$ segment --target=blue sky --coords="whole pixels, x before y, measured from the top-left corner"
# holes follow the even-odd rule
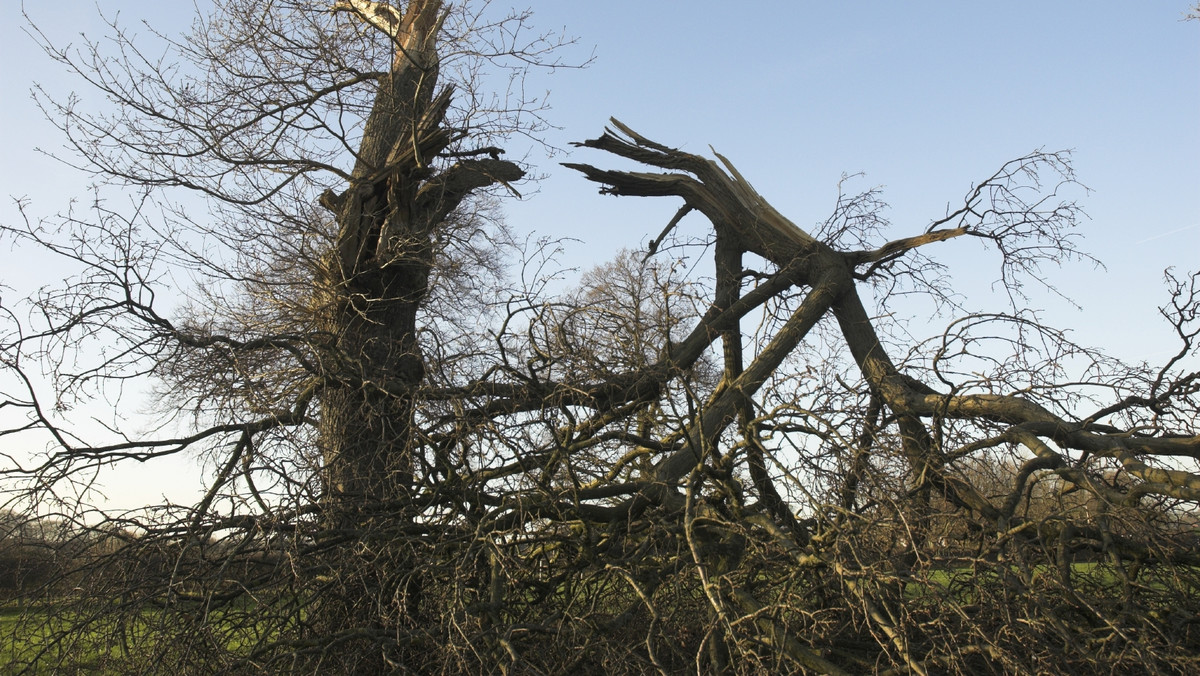
[[[566,58],[597,57],[591,68],[534,75],[529,86],[551,91],[550,141],[558,146],[597,135],[612,115],[653,139],[702,154],[711,146],[732,160],[770,202],[803,228],[827,217],[842,173],[865,172],[856,187],[884,186],[896,237],[914,234],[1004,162],[1034,149],[1073,149],[1078,178],[1093,190],[1081,200],[1087,213],[1084,248],[1106,262],[1106,271],[1080,266],[1050,272],[1052,281],[1084,307],[1078,311],[1046,295],[1033,299],[1053,323],[1076,328],[1084,342],[1109,346],[1118,357],[1155,359],[1171,349],[1168,327],[1158,322],[1155,306],[1164,300],[1161,272],[1166,266],[1195,270],[1200,258],[1200,21],[1183,22],[1187,0],[951,2],[676,1],[660,0],[589,2],[540,0],[531,2],[536,27],[563,29],[580,40]],[[26,95],[35,80],[60,93],[76,86],[22,33],[19,3],[9,0],[0,9],[0,83],[6,96],[0,107],[0,221],[18,218],[9,196],[29,198],[34,214],[51,215],[87,181],[34,152],[34,147],[56,147],[57,135]],[[671,201],[604,197],[557,161],[607,162],[600,154],[577,151],[551,159],[529,156],[547,176],[537,193],[507,208],[516,231],[575,237],[565,262],[583,268],[656,235],[679,204]],[[30,14],[59,38],[100,29],[94,2],[29,3]],[[167,30],[186,27],[192,3],[99,0],[106,13],[119,8],[126,23],[146,16]],[[995,263],[972,244],[950,243],[937,256],[953,263],[966,291],[989,293],[980,271]],[[53,280],[53,271],[27,264],[35,259],[5,250],[4,282],[31,271]]]
[[[828,215],[841,173],[865,173],[857,187],[883,186],[897,237],[917,232],[1005,161],[1037,148],[1073,150],[1078,177],[1093,191],[1080,200],[1091,219],[1084,224],[1085,248],[1107,264],[1105,272],[1075,265],[1051,278],[1084,306],[1078,313],[1050,298],[1038,299],[1059,323],[1107,334],[1101,339],[1127,358],[1151,357],[1163,347],[1146,342],[1145,324],[1156,321],[1154,306],[1162,300],[1161,270],[1169,265],[1192,270],[1200,263],[1200,22],[1182,22],[1187,2],[1158,0],[1146,2],[942,2],[556,3],[538,11],[547,26],[565,25],[597,50],[596,64],[587,71],[554,75],[551,97],[566,140],[595,136],[610,114],[661,142],[704,153],[710,145],[731,159],[767,199],[803,228]],[[621,241],[655,236],[677,205],[614,205],[612,197],[577,208],[591,189],[569,173],[555,172],[538,198],[512,213],[537,215],[551,223],[576,224],[591,253]],[[991,262],[973,245],[956,242],[937,254],[961,265],[963,273]],[[594,154],[576,153],[574,161],[604,161]]]

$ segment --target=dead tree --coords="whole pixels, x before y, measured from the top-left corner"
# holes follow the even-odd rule
[[[696,358],[699,344],[722,338],[724,376],[687,423],[673,431],[671,451],[660,455],[638,496],[612,508],[624,515],[650,504],[678,506],[684,522],[709,520],[700,547],[744,547],[747,533],[758,529],[800,569],[820,569],[841,589],[838,601],[859,607],[862,620],[897,668],[922,673],[989,668],[1007,672],[1056,668],[1108,670],[1115,655],[1049,651],[1018,630],[1011,639],[982,617],[958,630],[974,635],[964,645],[951,626],[970,603],[924,604],[939,575],[969,575],[967,597],[991,597],[987,576],[995,574],[1003,591],[1027,598],[1003,601],[1071,646],[1114,640],[1142,660],[1161,649],[1149,607],[1163,599],[1135,579],[1147,560],[1171,570],[1167,578],[1192,580],[1197,561],[1186,546],[1190,507],[1175,512],[1182,520],[1150,536],[1138,526],[1163,522],[1147,504],[1194,505],[1200,476],[1184,468],[1200,453],[1196,422],[1199,373],[1178,368],[1194,362],[1199,277],[1168,277],[1173,301],[1162,310],[1182,342],[1177,354],[1157,370],[1114,365],[1020,311],[957,319],[936,341],[907,353],[901,369],[858,294],[862,285],[907,281],[934,297],[945,292],[925,279],[930,265],[920,250],[957,238],[976,238],[992,244],[1000,255],[1001,281],[1019,298],[1021,275],[1035,274],[1041,264],[1074,258],[1075,205],[1054,198],[1073,179],[1065,155],[1037,153],[1012,161],[968,192],[963,205],[915,235],[860,248],[838,247],[836,228],[814,238],[773,209],[723,156],[714,161],[657,144],[616,121],[602,137],[580,144],[646,165],[659,173],[602,170],[590,165],[570,164],[613,196],[679,197],[684,202],[668,231],[692,210],[703,215],[712,226],[717,279],[712,304],[691,336],[670,346],[669,359],[677,368]],[[756,599],[759,581],[719,559],[716,563],[692,557],[712,608],[730,637],[751,617],[763,640],[802,669],[825,673],[851,672],[877,662],[825,628],[792,636],[778,621],[789,614],[816,623],[814,610]],[[790,396],[763,390],[823,322],[848,353],[862,386],[826,382]],[[1000,324],[1013,329],[1017,362],[1039,352],[1035,339],[1053,344],[1043,369],[1001,368],[973,379],[955,371],[955,362],[972,355],[970,341],[1008,340]],[[744,363],[742,319],[750,308],[794,288],[800,295],[767,338],[753,336],[761,349]],[[1070,564],[1081,550],[1110,565],[1107,573],[1121,580],[1127,610],[1116,612],[1079,591],[1091,582]],[[698,473],[728,479],[739,468],[759,500],[716,511],[697,502]],[[1057,361],[1085,359],[1093,386],[1121,393],[1117,401],[1089,408],[1092,398],[1073,395]],[[1031,517],[1031,483],[1053,481],[1060,495],[1081,492],[1092,502],[1089,509],[1052,509]],[[995,457],[1016,459],[1001,490],[989,492],[963,473],[967,461]],[[1062,623],[1029,608],[1045,601],[1044,595],[1064,595],[1083,616]],[[876,234],[854,221],[856,200],[849,200],[828,224],[843,222],[860,242]],[[805,496],[807,519],[797,520],[783,501],[776,480]],[[953,553],[934,530],[957,518],[954,537],[974,544]],[[750,254],[770,265],[770,274],[752,273],[741,261]],[[762,460],[766,443],[774,447],[775,464],[784,474],[767,472]],[[802,438],[793,456],[778,444],[780,432]],[[1038,588],[1049,565],[1059,570],[1054,591]],[[1196,645],[1187,631],[1186,647],[1171,668],[1181,669]],[[831,412],[817,407],[846,389]],[[1053,181],[1046,191],[1031,191],[1048,173]],[[1195,617],[1195,597],[1187,593],[1186,616]],[[972,335],[989,323],[994,334]]]
[[[1074,341],[1019,305],[1041,265],[1077,259],[1069,157],[1041,151],[1012,161],[970,189],[960,207],[901,238],[890,239],[877,192],[840,197],[828,222],[808,233],[777,212],[726,160],[679,152],[620,125],[581,146],[645,165],[641,173],[570,164],[610,194],[681,199],[681,209],[645,252],[629,252],[585,276],[577,290],[550,296],[536,267],[542,252],[509,249],[488,211],[524,170],[498,156],[503,133],[535,110],[488,110],[465,74],[492,58],[547,64],[554,42],[510,43],[525,15],[490,24],[462,5],[426,0],[400,6],[352,0],[320,5],[230,0],[173,48],[187,68],[162,67],[117,33],[123,52],[49,50],[116,103],[111,116],[46,101],[90,169],[138,195],[130,211],[108,207],[4,227],[4,236],[75,265],[73,278],[3,310],[4,436],[47,443],[51,451],[31,462],[14,451],[3,474],[13,508],[53,513],[74,554],[19,623],[7,656],[15,671],[101,667],[123,672],[324,673],[1104,673],[1139,668],[1186,672],[1198,649],[1195,535],[1198,375],[1194,366],[1200,279],[1170,275],[1164,315],[1181,340],[1178,355],[1157,367],[1122,364]],[[195,453],[213,469],[198,502],[113,514],[89,509],[89,484],[107,465]],[[1011,305],[985,312],[962,311],[941,279],[934,252],[966,237],[992,246]],[[97,438],[72,424],[71,406],[151,381],[167,423],[138,434],[111,423]],[[888,323],[898,289],[945,302],[947,328],[918,339]],[[697,245],[712,273],[674,259],[693,250],[674,230],[699,215],[707,225]],[[167,198],[177,188],[206,197],[212,219],[195,218]],[[491,24],[499,41],[452,42]],[[499,268],[519,260],[531,274],[505,282]],[[165,288],[188,302],[163,308]],[[174,289],[166,281],[192,275],[198,283]]]

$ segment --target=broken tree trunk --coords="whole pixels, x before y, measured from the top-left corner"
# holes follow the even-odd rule
[[[421,571],[401,534],[419,510],[412,503],[415,452],[419,446],[414,419],[415,393],[426,375],[418,321],[437,254],[438,235],[464,200],[483,187],[520,180],[524,173],[515,163],[494,159],[461,159],[454,163],[438,162],[439,155],[465,134],[445,125],[452,89],[437,90],[438,63],[437,38],[444,16],[439,0],[409,2],[403,13],[382,3],[339,2],[337,8],[351,11],[392,38],[397,48],[390,72],[381,77],[348,187],[339,194],[326,191],[320,203],[333,213],[338,228],[322,286],[332,347],[324,356],[325,384],[321,393],[320,443],[324,464],[324,505],[331,541],[346,543],[332,550],[332,568],[338,570],[340,590],[322,612],[327,632],[358,632],[369,646],[392,645],[399,653],[380,655],[373,647],[353,669],[363,673],[383,672],[407,661],[403,647],[395,645],[398,624],[418,625],[422,614]]]
[[[913,672],[926,671],[885,609],[899,600],[883,594],[876,598],[853,584],[854,564],[805,546],[805,535],[771,485],[749,426],[755,415],[753,397],[823,317],[833,319],[869,391],[870,411],[864,434],[872,434],[880,416],[896,427],[898,455],[906,465],[908,504],[918,525],[908,531],[913,551],[924,546],[923,513],[934,496],[947,501],[1002,539],[1008,538],[1027,477],[1035,468],[1049,469],[1066,481],[1101,496],[1115,495],[1071,465],[1064,449],[1103,454],[1120,461],[1125,471],[1144,482],[1125,501],[1151,494],[1193,500],[1200,497],[1200,480],[1193,473],[1152,468],[1134,457],[1139,453],[1200,457],[1200,437],[1146,437],[1054,413],[1017,389],[1008,393],[944,393],[900,371],[883,345],[856,286],[915,248],[964,236],[978,237],[996,245],[1007,265],[1035,269],[1036,259],[1022,258],[1025,242],[1034,241],[1049,261],[1073,252],[1057,220],[1070,210],[1012,198],[1007,181],[1016,174],[1057,158],[1036,154],[1011,162],[969,194],[965,208],[931,225],[923,234],[891,241],[874,250],[841,251],[817,239],[788,220],[761,197],[724,156],[715,161],[655,143],[615,120],[602,137],[577,144],[635,161],[660,171],[611,171],[584,164],[567,164],[601,185],[603,194],[626,196],[674,196],[685,202],[667,229],[692,210],[705,215],[715,232],[716,294],[712,306],[689,337],[672,346],[671,355],[686,360],[720,337],[724,344],[725,372],[723,381],[659,458],[639,495],[610,510],[617,517],[653,503],[681,511],[690,498],[684,481],[708,462],[720,465],[722,432],[739,420],[747,448],[748,470],[767,514],[773,519],[772,532],[799,561],[812,555],[847,581],[874,622]],[[953,472],[949,460],[1000,444],[1019,444],[1035,455],[1007,496],[991,498]],[[737,320],[766,297],[790,288],[803,290],[804,300],[748,364],[742,364],[742,339]],[[739,293],[744,253],[751,253],[774,264],[777,270],[744,295]],[[860,476],[872,453],[872,443],[863,443],[841,489],[841,510],[851,513]],[[943,449],[938,427],[951,420],[973,425],[979,431],[963,449]],[[759,611],[747,591],[733,587],[722,597],[710,597],[720,613],[736,607],[751,615]],[[773,625],[766,627],[772,641],[784,646],[791,639]],[[1010,200],[995,212],[975,206],[984,199]],[[793,657],[812,669],[816,659],[798,647]],[[1002,213],[991,222],[979,213]]]
[[[330,496],[352,508],[366,503],[403,499],[412,485],[413,393],[424,377],[423,357],[418,339],[417,313],[427,293],[437,234],[457,207],[475,191],[494,184],[518,181],[524,173],[516,164],[498,159],[464,159],[439,170],[435,160],[462,133],[444,126],[453,90],[446,88],[435,95],[438,71],[437,34],[444,18],[440,1],[413,2],[386,28],[397,45],[392,71],[381,78],[348,188],[340,194],[325,193],[321,203],[334,213],[338,227],[335,254],[328,268],[329,330],[336,342],[329,359],[329,378],[322,397],[322,444]],[[382,21],[371,16],[362,17],[377,28]]]

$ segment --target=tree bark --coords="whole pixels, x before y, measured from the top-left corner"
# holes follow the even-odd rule
[[[349,188],[340,195],[327,194],[321,202],[335,213],[338,229],[335,258],[329,267],[329,328],[335,340],[328,383],[322,397],[322,449],[326,464],[328,497],[351,506],[403,499],[412,486],[413,420],[413,391],[421,384],[425,370],[418,335],[418,312],[427,290],[435,253],[433,235],[463,200],[480,187],[519,180],[524,174],[515,163],[494,159],[463,160],[438,172],[430,164],[454,139],[454,133],[443,125],[452,92],[448,87],[434,96],[438,71],[437,37],[443,18],[440,0],[409,2],[393,38],[398,47],[391,72],[383,77],[367,122]]]
[[[414,486],[414,453],[419,444],[414,421],[415,393],[426,373],[419,337],[419,315],[437,253],[435,241],[438,230],[472,192],[493,184],[520,180],[524,172],[514,163],[493,159],[464,159],[439,170],[435,160],[458,136],[444,124],[452,89],[437,91],[437,36],[443,17],[439,0],[409,2],[393,38],[398,48],[390,73],[381,78],[348,188],[340,194],[326,193],[320,203],[335,214],[338,235],[327,269],[327,326],[333,346],[326,356],[326,383],[321,395],[320,442],[324,464],[326,524],[336,533],[353,533],[346,546],[334,552],[341,585],[340,597],[328,611],[329,621],[365,630],[378,651],[399,624],[415,624],[421,614],[421,567],[409,544],[395,537],[397,527],[412,522],[417,510],[409,503]],[[364,673],[387,670],[407,661],[402,655],[372,655],[353,668]]]

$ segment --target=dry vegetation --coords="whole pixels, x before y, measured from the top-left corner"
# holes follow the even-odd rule
[[[498,146],[541,125],[538,102],[479,91],[479,73],[555,65],[557,38],[529,33],[525,14],[495,17],[487,7],[421,0],[399,5],[224,0],[160,61],[114,26],[114,42],[49,53],[80,73],[112,103],[102,112],[45,102],[89,167],[140,197],[134,212],[107,209],[2,227],[5,239],[60,255],[72,279],[4,309],[2,418],[8,439],[50,439],[51,452],[32,464],[13,454],[3,473],[12,511],[3,538],[7,670],[14,673],[693,673],[1195,673],[1200,652],[1200,556],[1197,552],[1200,275],[1169,274],[1163,315],[1179,336],[1178,353],[1163,364],[1120,364],[1023,310],[1022,296],[1046,265],[1088,260],[1077,248],[1070,156],[1040,152],[1015,159],[970,187],[960,205],[919,232],[894,235],[877,192],[842,196],[825,224],[806,232],[778,212],[726,161],[679,152],[615,122],[571,166],[615,196],[673,198],[682,208],[646,251],[630,251],[584,276],[576,290],[551,295],[540,265],[555,243],[522,251],[495,217],[498,201],[525,173]],[[197,504],[102,515],[88,508],[86,485],[99,467],[197,453],[213,468],[209,492]],[[147,379],[157,384],[166,426],[91,443],[75,433],[67,408]],[[961,237],[985,242],[996,255],[1008,310],[968,313],[951,291],[934,254]],[[911,293],[938,301],[947,326],[915,339],[893,323]],[[169,201],[177,188],[209,199],[211,218],[194,219]],[[168,280],[193,278],[184,306],[159,307]],[[710,226],[699,242],[674,234],[680,220],[701,217]],[[598,168],[620,158],[639,172]]]

